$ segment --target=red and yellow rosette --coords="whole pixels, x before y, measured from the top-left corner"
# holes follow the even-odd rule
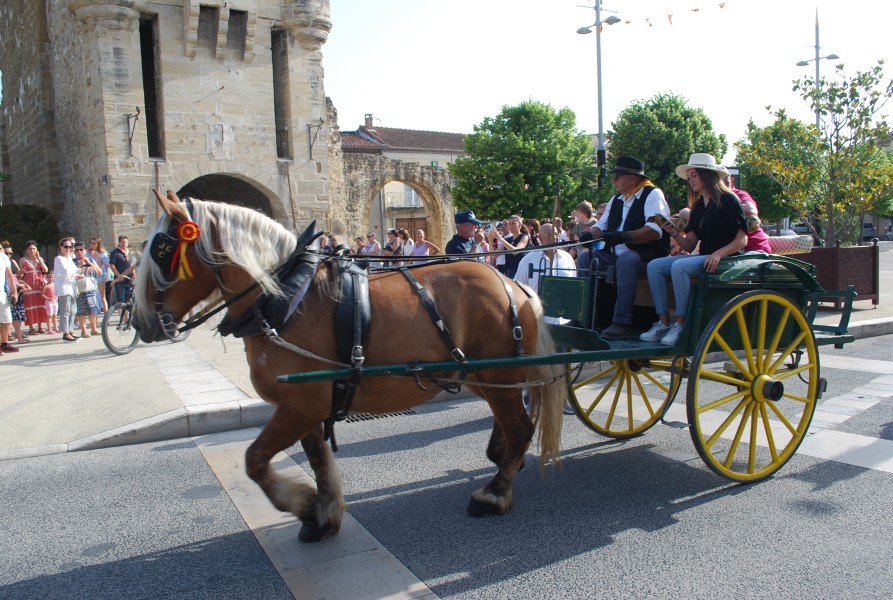
[[[189,221],[184,221],[178,227],[177,232],[179,240],[179,245],[174,256],[175,261],[179,256],[178,267],[178,273],[179,279],[184,280],[191,278],[193,274],[189,265],[186,255],[188,244],[193,243],[200,237],[200,230],[196,223]]]

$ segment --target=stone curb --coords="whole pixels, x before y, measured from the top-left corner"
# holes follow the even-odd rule
[[[893,318],[886,317],[870,320],[865,320],[850,324],[847,331],[857,339],[881,336],[893,333]]]
[[[68,451],[89,450],[124,445],[191,437],[264,425],[273,414],[275,407],[260,399],[250,399],[242,401],[232,401],[177,409],[127,425],[73,441],[66,446]]]

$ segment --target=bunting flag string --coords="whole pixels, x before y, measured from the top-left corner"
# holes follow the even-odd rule
[[[651,28],[665,26],[672,26],[685,22],[691,17],[711,11],[727,9],[731,3],[727,1],[706,3],[682,10],[674,7],[673,12],[665,13],[659,13],[657,7],[644,13],[640,16],[627,16],[620,15],[621,20],[618,25],[636,26],[637,25]],[[602,25],[602,32],[610,30]],[[666,1],[659,4],[666,4]],[[603,7],[603,11],[608,10]]]

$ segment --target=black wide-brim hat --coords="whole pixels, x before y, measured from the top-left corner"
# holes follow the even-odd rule
[[[609,170],[610,173],[631,174],[641,176],[645,176],[645,163],[635,157],[627,156],[619,156],[614,168]]]

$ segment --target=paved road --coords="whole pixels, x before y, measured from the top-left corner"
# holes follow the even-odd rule
[[[0,461],[0,554],[0,598],[601,598],[752,597],[883,598],[893,589],[893,541],[882,533],[893,527],[893,362],[877,359],[893,340],[890,336],[862,340],[842,351],[823,350],[823,371],[830,384],[816,422],[823,423],[776,478],[751,486],[732,485],[709,471],[696,455],[686,431],[659,426],[638,439],[620,442],[597,437],[572,417],[565,418],[563,466],[539,475],[532,455],[515,486],[515,506],[506,517],[478,520],[464,515],[468,494],[493,473],[483,454],[490,428],[490,413],[479,400],[456,400],[426,405],[407,415],[340,426],[340,462],[350,514],[339,537],[316,545],[299,545],[295,520],[274,510],[242,472],[241,453],[258,430],[248,429],[187,439]],[[306,478],[304,457],[296,446],[276,466]]]

